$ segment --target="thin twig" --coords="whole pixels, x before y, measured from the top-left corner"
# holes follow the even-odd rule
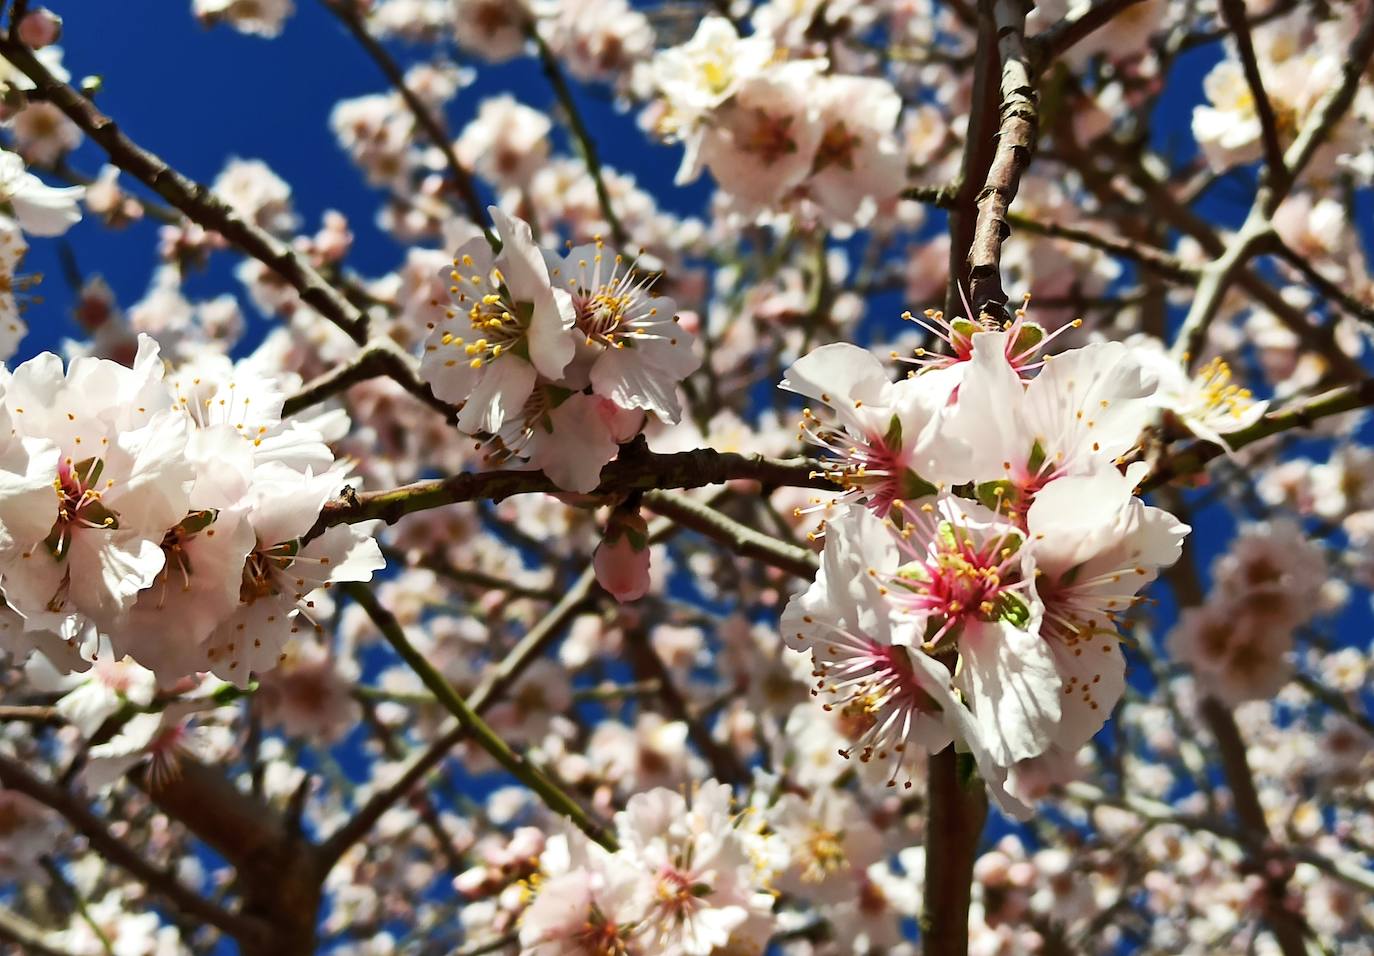
[[[1109,22],[1124,10],[1142,0],[1099,0],[1075,17],[1062,20],[1030,40],[1028,45],[1037,73],[1041,72],[1076,44]]]
[[[597,147],[581,116],[561,67],[532,20],[526,23],[526,34],[534,44],[543,70],[562,109],[570,131],[580,148],[588,173],[592,179],[600,207],[609,227],[617,251],[633,256],[636,251],[628,248],[630,238],[614,209],[605,178]]]
[[[1220,11],[1234,38],[1243,70],[1260,124],[1267,176],[1274,182],[1283,181],[1287,176],[1283,149],[1280,141],[1277,117],[1264,86],[1247,18],[1247,10],[1244,0],[1219,0]]]
[[[686,496],[666,491],[650,491],[645,494],[644,503],[647,508],[679,524],[724,544],[735,553],[779,569],[805,580],[814,577],[818,564],[815,555],[807,549],[773,538],[735,520],[709,506]]]
[[[560,600],[486,676],[469,697],[468,705],[480,716],[509,689],[529,665],[539,658],[571,619],[582,610],[596,586],[595,574],[590,566]],[[353,845],[364,837],[387,810],[401,800],[467,736],[467,728],[455,718],[451,725],[405,766],[389,786],[379,790],[341,826],[320,845],[318,853],[326,866],[331,866]]]
[[[340,586],[367,614],[377,628],[445,708],[456,718],[467,734],[479,744],[498,764],[538,796],[550,810],[569,819],[592,839],[611,849],[615,848],[614,838],[575,800],[565,792],[540,769],[512,749],[481,717],[468,701],[463,698],[440,672],[410,642],[394,615],[382,606],[367,585],[350,582]]]
[[[436,397],[428,383],[420,377],[417,361],[389,338],[378,338],[369,342],[355,357],[308,382],[296,393],[288,397],[283,404],[283,415],[292,415],[344,392],[354,385],[374,378],[388,377],[424,404],[443,415],[450,424],[456,424],[458,409]]]
[[[1321,273],[1312,262],[1282,241],[1276,234],[1270,241],[1270,248],[1281,258],[1301,273],[1308,283],[1324,296],[1337,302],[1349,314],[1366,323],[1374,324],[1374,305],[1360,301],[1340,286]]]
[[[365,22],[359,14],[357,3],[349,0],[321,0],[324,6],[334,14],[363,48],[401,96],[418,124],[434,146],[440,150],[468,217],[478,226],[493,249],[499,249],[499,240],[491,230],[489,217],[477,191],[471,174],[458,158],[451,141],[443,126],[426,105],[407,83],[403,72],[387,50],[368,30]]]

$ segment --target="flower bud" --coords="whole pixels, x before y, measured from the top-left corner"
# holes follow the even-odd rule
[[[637,600],[648,591],[650,583],[649,571],[650,561],[646,521],[636,513],[624,513],[617,511],[612,515],[604,535],[593,556],[593,564],[598,583],[621,603]]]
[[[47,8],[38,8],[27,13],[21,20],[18,27],[18,38],[28,47],[36,49],[48,46],[54,43],[61,37],[62,19]]]

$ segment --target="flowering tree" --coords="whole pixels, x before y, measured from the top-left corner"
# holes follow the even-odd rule
[[[1374,952],[1374,698],[1369,657],[1374,457],[1368,446],[1374,112],[1374,11],[1367,0],[1046,0],[783,0],[629,5],[628,0],[301,0],[192,0],[203,24],[272,39],[286,27],[346,33],[376,67],[376,93],[339,101],[326,121],[398,254],[386,262],[358,255],[349,215],[328,211],[312,235],[287,183],[262,161],[228,157],[206,187],[104,115],[97,69],[118,84],[119,61],[70,63],[57,43],[83,21],[10,0],[0,30],[4,149],[0,158],[0,481],[0,938],[31,954],[523,953],[532,956]],[[100,279],[71,276],[77,334],[52,353],[33,346],[65,320],[21,269],[27,249],[159,222],[150,291],[126,309]],[[482,82],[504,62],[541,73],[556,108],[541,112]],[[639,138],[602,136],[586,106],[600,96],[640,122]],[[670,161],[694,191],[646,191],[627,170]],[[238,284],[192,299],[202,270],[233,261]]]

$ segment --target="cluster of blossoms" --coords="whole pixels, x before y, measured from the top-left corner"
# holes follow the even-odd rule
[[[723,17],[706,16],[689,42],[660,51],[649,68],[661,101],[652,123],[661,136],[683,144],[685,151],[677,182],[691,181],[705,166],[746,215],[790,207],[832,223],[865,222],[897,196],[906,180],[905,162],[895,131],[903,103],[893,85],[882,78],[829,73],[825,58],[789,59],[763,31],[742,39],[731,22]]]
[[[801,428],[815,442],[839,454],[827,464],[848,492],[827,506],[821,570],[812,586],[788,605],[781,624],[788,646],[810,655],[817,681],[815,694],[860,731],[852,749],[860,759],[890,762],[889,780],[910,786],[910,751],[942,751],[953,740],[970,751],[1004,809],[1021,814],[1026,806],[1002,787],[1009,770],[1030,761],[1074,754],[1101,726],[1125,689],[1118,626],[1142,587],[1178,558],[1187,527],[1166,511],[1145,505],[1133,493],[1148,466],[1140,462],[1121,467],[1150,418],[1155,381],[1120,343],[1098,343],[1027,363],[1042,333],[1020,319],[1006,330],[972,332],[968,349],[893,384],[879,361],[866,350],[843,344],[822,347],[789,367],[782,386],[825,405],[826,419],[808,411]]]
[[[347,481],[348,471],[325,443],[348,425],[337,413],[303,421],[282,415],[290,380],[213,354],[169,373],[154,340],[144,336],[131,368],[105,358],[79,357],[67,363],[47,352],[5,374],[0,408],[7,436],[0,458],[0,582],[13,623],[5,632],[7,649],[22,656],[34,648],[55,662],[83,670],[104,645],[116,660],[129,655],[167,684],[203,671],[246,686],[251,675],[275,667],[292,635],[309,626],[314,593],[336,582],[368,580],[383,564],[377,544],[359,527],[342,526],[311,532],[323,506]]]
[[[227,160],[206,190],[165,208],[110,162],[16,59],[0,67],[0,356],[34,357],[0,376],[0,934],[35,952],[176,956],[233,946],[275,953],[496,952],[508,956],[913,956],[957,853],[972,870],[969,953],[1249,952],[1293,956],[1293,943],[1370,956],[1374,725],[1367,591],[1374,580],[1374,457],[1357,403],[1368,399],[1370,73],[1355,62],[1368,2],[1249,4],[1247,45],[1215,0],[1050,1],[982,6],[932,1],[790,0],[649,6],[618,0],[189,0],[186,43],[243,47],[195,22],[270,39],[247,87],[300,67],[299,44],[323,21],[329,56],[363,38],[378,84],[299,124],[329,131],[371,201],[292,190],[293,141]],[[19,352],[33,277],[16,273],[26,245],[68,229],[75,260],[96,224],[149,240],[152,276],[73,277],[75,340]],[[1245,189],[1267,149],[1258,86],[1273,105],[1281,148],[1300,142],[1345,85],[1351,101],[1299,176],[1256,179],[1281,198],[1248,252],[1235,248],[1222,195]],[[894,321],[889,296],[927,305],[955,296],[973,226],[996,226],[1002,287],[1033,293],[1043,325],[923,312]],[[958,813],[982,802],[962,788],[974,767],[1006,815],[975,845],[952,850],[932,799],[941,772],[959,780]],[[0,41],[88,94],[63,66],[56,15],[25,7]],[[1007,139],[999,123],[1037,119],[1036,137],[1014,147],[1011,216],[987,223],[1010,184],[969,178]],[[1038,116],[998,108],[997,72],[1024,52]],[[211,194],[283,251],[260,259],[203,212]],[[1203,335],[1170,341],[1180,316],[1220,283]],[[665,141],[682,147],[684,191],[661,190]],[[1191,116],[1197,148],[1156,155],[1161,143]],[[32,337],[62,328],[59,288]],[[242,253],[229,291],[205,268]],[[1294,447],[1272,436],[1300,425],[1316,435]],[[158,143],[172,167],[188,156],[174,136]],[[228,112],[243,105],[207,87],[207,105]],[[732,476],[704,488],[698,461]],[[331,525],[363,512],[391,523]],[[799,437],[787,408],[806,397]]]
[[[1355,6],[1343,8],[1336,18],[1313,23],[1297,11],[1271,20],[1253,30],[1253,46],[1263,86],[1270,100],[1281,145],[1287,148],[1311,119],[1346,65],[1347,46],[1363,15]],[[1212,168],[1223,171],[1261,159],[1263,150],[1260,113],[1240,60],[1230,56],[1214,66],[1203,81],[1208,103],[1195,108],[1192,121],[1193,134]],[[1313,162],[1310,175],[1325,177],[1344,167],[1354,171],[1367,182],[1374,176],[1374,162],[1370,161],[1371,121],[1374,117],[1374,91],[1362,86],[1351,108]]]
[[[540,469],[562,490],[585,493],[596,489],[602,466],[616,455],[620,444],[640,433],[647,412],[672,425],[682,417],[677,384],[699,366],[692,333],[683,327],[673,302],[652,293],[652,277],[640,274],[618,254],[598,242],[573,248],[563,257],[547,253],[534,243],[528,224],[491,207],[502,247],[494,256],[484,238],[475,238],[458,250],[449,269],[451,303],[426,339],[421,371],[439,398],[459,405],[457,425],[468,434],[482,436],[488,461],[499,463],[515,460]]]

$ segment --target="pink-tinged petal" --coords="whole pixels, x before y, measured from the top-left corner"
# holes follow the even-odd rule
[[[618,447],[598,398],[580,393],[571,396],[548,413],[553,431],[537,430],[530,443],[530,460],[532,465],[543,471],[560,489],[587,494],[598,486],[602,467],[616,455]]]
[[[483,432],[497,433],[504,424],[508,414],[519,410],[533,391],[537,376],[534,367],[516,356],[505,356],[484,366],[471,392],[464,397],[465,403],[458,417],[458,424],[463,431],[471,433]]]
[[[988,791],[1003,812],[1017,819],[1024,820],[1030,817],[1032,809],[1006,790],[1007,768],[992,758],[982,734],[981,726],[969,709],[958,699],[947,668],[927,654],[912,654],[914,673],[918,675],[922,687],[940,708],[940,716],[957,742],[963,746],[973,757]]]
[[[1043,753],[1053,740],[1062,712],[1063,683],[1048,643],[1036,632],[1023,630],[1004,620],[990,623],[969,623],[959,640],[960,660],[958,682],[965,692],[990,758],[1002,768]]]

